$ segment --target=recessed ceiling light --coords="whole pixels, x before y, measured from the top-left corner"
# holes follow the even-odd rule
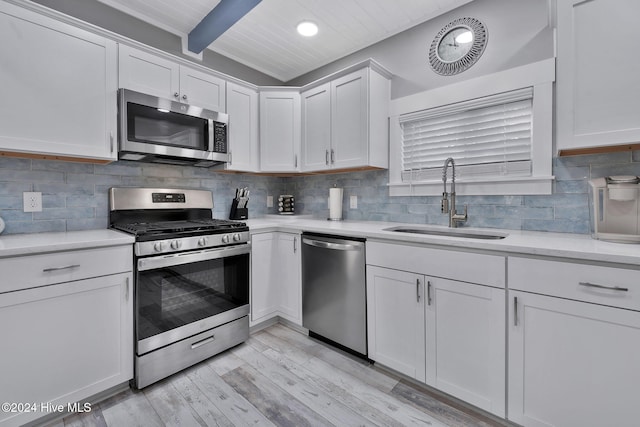
[[[314,23],[310,21],[304,21],[300,23],[299,23],[297,27],[297,29],[298,33],[306,37],[310,37],[316,35],[318,32],[318,26]]]

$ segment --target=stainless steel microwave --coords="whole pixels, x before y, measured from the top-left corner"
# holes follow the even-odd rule
[[[227,135],[228,115],[194,106],[125,89],[118,89],[118,99],[119,159],[159,163],[211,167],[228,161]]]

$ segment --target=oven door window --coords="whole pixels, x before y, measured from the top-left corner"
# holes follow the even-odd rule
[[[131,141],[204,151],[208,150],[208,121],[205,119],[173,112],[163,112],[155,108],[132,103],[127,103],[127,139]]]
[[[137,314],[137,339],[141,340],[247,304],[249,303],[249,254],[228,257],[185,264],[138,272],[136,296]]]

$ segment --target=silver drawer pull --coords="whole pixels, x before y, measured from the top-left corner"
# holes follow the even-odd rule
[[[64,270],[78,268],[81,266],[78,264],[74,264],[76,265],[70,265],[62,267],[56,267],[48,268],[41,270],[44,272],[50,272]]]
[[[604,289],[617,291],[628,292],[629,289],[627,288],[615,286],[607,286],[585,282],[579,282],[579,285],[582,286],[591,288]]]
[[[216,336],[212,336],[208,338],[207,338],[192,344],[191,347],[191,349],[195,349],[202,346],[210,343],[214,341],[215,337]]]

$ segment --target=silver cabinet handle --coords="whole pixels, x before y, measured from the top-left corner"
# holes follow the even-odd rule
[[[293,247],[294,253],[297,253],[297,237],[294,237],[293,243]]]
[[[325,162],[328,167],[329,164],[329,151],[327,148],[325,155]]]
[[[229,165],[232,165],[233,161],[232,163],[232,153],[230,150],[228,153],[228,159],[229,159],[228,161]]]
[[[297,168],[298,166],[298,156],[296,153],[294,156],[294,168]]]
[[[335,154],[334,149],[331,149],[331,163],[334,164],[335,162]]]
[[[175,92],[174,95],[175,98],[179,98],[179,93],[177,92]]]
[[[114,136],[112,130],[110,133],[110,152],[113,153],[114,149]]]
[[[419,291],[420,285],[420,279],[416,279],[416,294],[417,302],[420,302],[420,295]]]
[[[129,289],[130,283],[130,281],[128,277],[126,279],[126,288],[125,301],[128,302],[129,300],[129,293],[130,287]]]
[[[429,280],[427,283],[427,302],[430,307],[432,301],[431,292],[431,284]]]
[[[518,326],[518,304],[517,297],[514,297],[514,326]]]
[[[215,340],[215,336],[214,335],[212,336],[207,338],[200,341],[196,342],[191,345],[191,349],[195,349],[202,346],[210,343],[214,341]]]
[[[627,288],[615,286],[608,286],[590,283],[588,282],[579,282],[579,285],[582,286],[592,288],[611,290],[624,292],[628,292],[629,289]]]
[[[81,266],[78,264],[73,264],[75,265],[71,265],[60,267],[54,267],[48,268],[41,270],[44,272],[51,272],[71,269],[78,268]]]

